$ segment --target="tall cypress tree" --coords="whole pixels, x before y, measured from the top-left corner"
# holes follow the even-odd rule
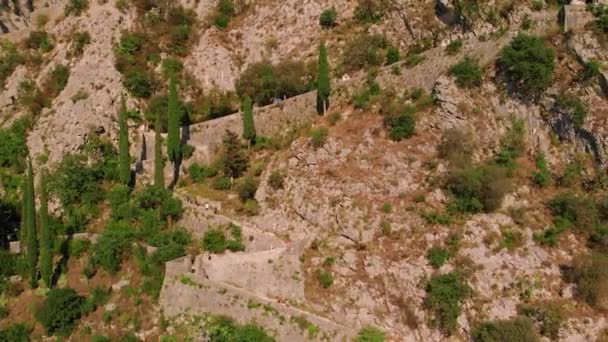
[[[243,130],[243,138],[248,141],[249,144],[254,144],[256,139],[256,130],[254,122],[252,103],[251,97],[246,96],[243,102],[242,108]]]
[[[154,179],[154,185],[160,188],[164,188],[164,157],[162,151],[162,147],[161,126],[161,122],[160,115],[157,115],[155,126],[155,144]]]
[[[28,162],[28,167],[26,179],[27,184],[27,188],[25,208],[26,215],[25,219],[26,239],[26,261],[28,270],[30,277],[30,283],[32,288],[36,288],[37,284],[38,243],[37,239],[36,222],[35,197],[34,190],[32,165],[31,158]]]
[[[119,122],[119,181],[125,185],[129,185],[131,180],[131,170],[130,164],[129,143],[128,130],[127,117],[128,113],[127,112],[126,102],[124,96],[122,96],[121,101],[121,105],[118,118]]]
[[[331,92],[329,63],[328,60],[326,47],[323,41],[320,46],[319,53],[318,77],[317,84],[317,111],[319,115],[324,115],[326,111],[329,106],[329,99]]]
[[[51,287],[51,280],[53,269],[53,233],[49,224],[48,213],[48,196],[46,182],[47,175],[45,170],[41,171],[39,188],[40,196],[39,222],[40,234],[40,272],[41,278],[46,286],[49,288]]]
[[[173,77],[171,77],[169,83],[168,110],[168,126],[167,131],[168,135],[167,140],[167,156],[174,164],[178,162],[181,157],[180,134],[179,126],[180,124],[180,116],[179,101],[175,81]]]

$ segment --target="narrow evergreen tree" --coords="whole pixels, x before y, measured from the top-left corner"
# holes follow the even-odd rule
[[[128,115],[127,111],[126,102],[124,96],[122,96],[121,101],[121,106],[119,111],[119,115],[118,119],[119,123],[119,181],[125,185],[129,185],[131,180],[131,169],[130,164],[129,143],[128,132],[127,115]]]
[[[53,233],[49,224],[48,213],[48,196],[46,182],[47,175],[45,170],[42,170],[40,178],[39,190],[40,194],[39,224],[40,232],[40,272],[41,278],[46,286],[49,288],[51,287],[51,280],[53,269]]]
[[[252,103],[251,98],[247,96],[244,100],[242,107],[243,131],[243,138],[248,141],[249,144],[254,144],[256,139],[256,130],[254,122]]]
[[[160,188],[164,188],[164,157],[162,151],[161,123],[160,115],[157,115],[155,126],[155,158],[154,181],[154,185]]]
[[[318,77],[317,84],[317,111],[319,115],[324,115],[326,111],[329,106],[329,99],[331,92],[329,63],[328,60],[326,47],[323,41],[320,46],[319,53]]]
[[[180,135],[179,124],[180,126],[180,116],[179,101],[175,81],[172,76],[169,82],[168,108],[167,149],[167,155],[170,161],[175,164],[179,161],[181,156]]]
[[[30,283],[32,288],[37,287],[37,274],[38,252],[38,248],[36,226],[35,196],[34,192],[33,175],[31,159],[29,161],[26,179],[27,184],[27,188],[25,208],[26,216],[25,215],[26,243],[26,254],[25,252],[27,267],[30,277]]]

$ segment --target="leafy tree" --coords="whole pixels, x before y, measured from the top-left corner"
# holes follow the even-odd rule
[[[77,294],[76,291],[70,288],[57,288],[49,291],[47,296],[42,305],[35,315],[37,319],[43,326],[48,335],[59,334],[57,335],[68,336],[74,328],[75,322],[82,316],[82,306],[85,302],[85,298]]]
[[[243,130],[243,138],[251,144],[254,144],[256,139],[256,131],[253,114],[252,101],[250,97],[245,97],[242,108]]]
[[[510,45],[506,47],[502,50],[498,62],[501,72],[514,91],[518,93],[524,98],[532,100],[537,100],[542,94],[546,88],[550,86],[553,80],[553,73],[555,66],[555,54],[553,50],[545,46],[544,41],[541,37],[531,36],[521,34],[514,38]]]
[[[223,154],[222,158],[223,172],[226,176],[236,178],[240,177],[247,168],[248,168],[249,164],[248,158],[237,135],[232,132],[227,130],[223,139]]]
[[[101,267],[108,272],[114,274],[120,270],[123,256],[127,249],[130,247],[134,237],[134,232],[131,226],[127,223],[123,221],[110,223],[106,228],[96,244],[94,246],[92,252],[91,261],[93,265]]]
[[[82,204],[92,204],[101,199],[101,192],[97,182],[101,179],[101,175],[94,169],[88,166],[84,158],[78,155],[66,155],[53,174],[51,187],[53,191],[61,202],[64,209],[69,209],[74,206]]]
[[[168,114],[168,126],[167,149],[167,157],[175,164],[179,162],[181,158],[181,150],[180,129],[181,113],[179,107],[179,101],[176,84],[174,78],[170,78],[169,85]]]
[[[26,196],[25,207],[25,220],[26,242],[26,253],[27,267],[30,278],[30,283],[33,288],[37,286],[38,274],[37,275],[38,253],[38,243],[36,227],[36,212],[35,203],[34,184],[32,166],[31,160],[29,159],[26,179],[27,185],[27,191],[24,195]]]
[[[155,159],[154,164],[155,162],[154,177],[154,185],[159,188],[165,188],[164,179],[164,157],[162,151],[162,139],[160,129],[161,131],[160,124],[160,115],[157,115],[155,127]]]
[[[5,342],[30,342],[30,337],[31,331],[26,325],[22,324],[14,324],[1,330],[0,331],[0,341]]]
[[[326,111],[329,106],[329,97],[331,92],[329,64],[328,59],[326,47],[323,41],[320,46],[319,53],[318,79],[317,84],[317,113],[324,115]]]
[[[129,185],[131,180],[131,171],[130,162],[131,160],[129,152],[129,143],[127,117],[128,113],[124,96],[122,96],[121,101],[121,109],[120,107],[118,122],[119,120],[119,179],[122,184]]]
[[[46,286],[50,288],[51,286],[51,279],[53,271],[53,249],[54,245],[52,228],[49,223],[48,208],[48,195],[46,182],[47,175],[45,170],[42,170],[40,178],[40,183],[39,187],[40,195],[39,223],[40,229],[40,268],[41,278]]]

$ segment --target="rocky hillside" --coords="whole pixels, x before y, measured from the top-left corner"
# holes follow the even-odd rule
[[[608,3],[546,0],[283,0],[116,0],[7,1],[0,3],[0,259],[0,341],[52,340],[93,341],[608,341],[607,166],[608,146]]]

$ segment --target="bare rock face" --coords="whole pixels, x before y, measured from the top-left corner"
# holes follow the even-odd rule
[[[76,152],[85,143],[89,134],[95,132],[107,134],[112,138],[116,137],[117,127],[115,120],[120,95],[126,93],[121,80],[121,76],[115,68],[113,54],[113,43],[119,35],[121,30],[128,28],[131,22],[130,18],[121,13],[111,3],[101,4],[92,3],[89,11],[81,17],[68,17],[51,29],[58,37],[74,27],[82,31],[86,30],[91,33],[92,41],[85,49],[83,56],[77,60],[71,60],[65,55],[69,48],[69,42],[58,44],[51,62],[40,75],[45,75],[56,65],[61,63],[70,67],[70,77],[66,87],[53,102],[51,108],[43,111],[28,139],[28,145],[32,155],[47,154],[49,163],[59,162],[65,153]],[[87,94],[86,99],[72,100],[78,92]]]

